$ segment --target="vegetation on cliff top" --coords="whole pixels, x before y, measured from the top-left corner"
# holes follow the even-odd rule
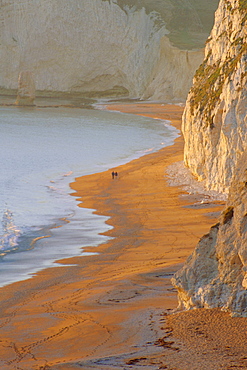
[[[247,0],[239,0],[239,7],[240,11],[246,11],[247,9]]]
[[[247,44],[243,37],[238,37],[230,44],[229,50],[230,52],[223,62],[220,58],[215,64],[210,64],[210,58],[212,54],[212,50],[209,51],[205,59],[196,72],[193,86],[190,92],[190,110],[193,115],[195,110],[199,110],[200,115],[203,111],[204,122],[212,128],[213,128],[213,118],[214,120],[213,112],[222,92],[225,81],[229,81],[234,73],[237,69],[238,65],[242,58],[246,58],[247,48]],[[247,0],[239,0],[239,8],[243,16],[243,22],[246,22],[247,6]],[[240,84],[242,84],[243,78],[246,76],[247,72],[241,74]],[[224,32],[217,39],[227,36]],[[232,51],[235,51],[235,56],[233,57]]]
[[[173,45],[182,49],[188,49],[203,48],[205,41],[209,34],[213,26],[214,18],[214,14],[219,4],[219,0],[170,0],[112,0],[113,2],[118,4],[122,9],[126,9],[126,6],[131,8],[138,9],[145,8],[146,13],[156,12],[163,21],[169,32],[168,37]],[[111,0],[102,0],[106,2]]]
[[[243,17],[242,26],[243,26],[247,19],[247,0],[239,0],[239,7],[240,11],[243,15]]]
[[[226,80],[230,80],[233,74],[237,69],[237,65],[243,56],[247,51],[247,44],[243,42],[243,39],[238,39],[234,42],[238,44],[238,55],[234,58],[230,57],[226,59],[222,64],[220,60],[215,64],[211,65],[207,65],[208,58],[203,62],[197,71],[194,80],[194,84],[191,89],[191,93],[190,106],[191,114],[193,114],[195,110],[199,109],[199,112],[203,114],[206,123],[212,127],[213,127],[213,117],[212,112],[217,104],[223,89],[224,84]],[[241,83],[246,74],[246,73],[241,75]]]

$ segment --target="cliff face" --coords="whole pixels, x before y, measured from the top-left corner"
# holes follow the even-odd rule
[[[44,92],[49,91],[60,91],[83,94],[89,96],[126,95],[134,97],[161,99],[185,99],[192,82],[194,72],[203,59],[202,51],[182,50],[172,45],[167,37],[168,32],[164,21],[153,12],[148,12],[142,7],[131,7],[120,5],[114,0],[105,1],[99,0],[52,0],[1,0],[0,17],[0,54],[1,58],[0,87],[7,89],[17,89],[19,75],[27,72],[33,76],[36,89]],[[214,3],[218,0],[210,0]]]
[[[247,95],[246,88],[247,76],[246,69],[247,47],[246,24],[246,0],[222,0],[216,13],[215,24],[207,43],[205,51],[205,58],[203,63],[196,72],[193,82],[193,86],[188,96],[183,119],[183,132],[185,140],[185,151],[184,155],[185,163],[199,180],[205,180],[208,188],[223,192],[228,192],[236,163],[246,148],[247,142],[247,129],[246,115]]]
[[[178,292],[179,304],[187,309],[202,307],[207,308],[220,307],[230,312],[235,316],[239,315],[247,317],[247,164],[247,153],[246,151],[236,165],[238,169],[232,183],[226,208],[222,214],[219,223],[213,226],[208,234],[202,237],[195,250],[189,258],[182,269],[178,271],[172,281]]]
[[[188,259],[183,268],[177,272],[172,281],[178,292],[180,305],[188,309],[198,307],[203,307],[207,308],[218,307],[228,310],[234,315],[247,316],[247,141],[246,133],[247,129],[246,114],[247,107],[246,84],[247,55],[246,50],[246,33],[247,4],[246,0],[221,0],[216,16],[216,21],[207,46],[205,60],[198,70],[194,79],[194,83],[188,98],[183,120],[183,130],[186,142],[185,151],[185,160],[197,177],[206,180],[207,187],[229,192],[226,208],[222,214],[219,223],[213,226],[208,234],[202,237],[194,252]]]

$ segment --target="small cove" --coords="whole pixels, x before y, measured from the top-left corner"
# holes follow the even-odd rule
[[[109,230],[109,226],[105,223],[106,217],[93,214],[93,210],[79,208],[74,197],[70,196],[71,190],[68,185],[77,177],[107,170],[173,143],[178,133],[168,122],[127,114],[91,109],[66,108],[62,106],[58,108],[51,107],[44,109],[37,107],[31,108],[1,107],[1,144],[0,155],[2,169],[0,179],[1,186],[0,209],[2,216],[8,210],[9,224],[4,228],[2,223],[0,232],[2,242],[0,268],[1,273],[0,286],[29,277],[37,271],[53,265],[56,260],[83,254],[83,249],[87,246],[96,246],[108,239],[99,233]],[[9,237],[16,233],[11,245],[8,245]]]

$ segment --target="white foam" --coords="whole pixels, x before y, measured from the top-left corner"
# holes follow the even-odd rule
[[[7,206],[13,213],[14,217],[15,230],[20,230],[22,241],[22,249],[3,257],[5,262],[0,265],[0,286],[2,278],[5,282],[13,280],[12,272],[16,277],[23,278],[23,273],[27,275],[53,264],[55,260],[83,254],[83,249],[88,246],[95,246],[108,240],[103,234],[111,228],[106,222],[108,218],[94,214],[94,210],[88,210],[77,206],[76,198],[70,195],[72,191],[69,185],[76,177],[102,171],[125,163],[133,159],[159,149],[165,145],[171,145],[177,135],[176,130],[150,118],[133,115],[83,109],[48,108],[44,110],[35,108],[31,109],[7,108],[2,108],[1,123],[0,153],[2,160],[2,170],[0,174],[0,218]],[[24,251],[24,242],[33,236],[39,238],[29,251]],[[65,225],[50,230],[46,227],[60,223]],[[42,227],[46,228],[46,233],[40,234]],[[52,237],[44,238],[41,237],[51,233]],[[19,276],[17,270],[18,263],[24,266],[19,268]],[[0,235],[3,235],[3,229],[1,224]],[[58,220],[66,217],[66,222]],[[12,239],[14,243],[19,241]]]
[[[198,181],[191,173],[189,169],[185,166],[183,161],[179,161],[181,162],[176,162],[171,165],[167,167],[166,172],[168,184],[171,186],[176,186],[180,187],[190,195],[196,195],[200,196],[200,203],[204,203],[211,202],[219,200],[220,201],[225,201],[227,197],[226,194],[220,193],[216,191],[211,190],[207,190],[204,181]]]

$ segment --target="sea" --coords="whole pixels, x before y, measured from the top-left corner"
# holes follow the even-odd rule
[[[179,132],[167,121],[99,109],[89,109],[58,107],[31,107],[1,106],[0,111],[0,187],[0,287],[18,281],[30,278],[39,271],[48,267],[61,266],[57,261],[68,257],[88,255],[84,250],[87,246],[97,246],[110,238],[101,234],[111,228],[106,223],[107,217],[95,215],[92,209],[78,208],[78,202],[69,185],[76,178],[84,175],[101,172],[118,166],[172,144]]]

